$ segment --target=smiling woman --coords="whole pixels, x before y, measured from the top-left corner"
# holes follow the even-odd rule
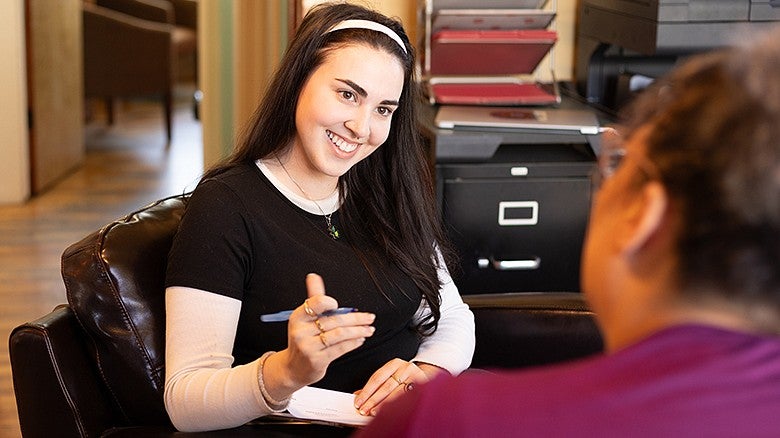
[[[450,252],[435,211],[432,178],[416,128],[418,93],[413,77],[414,52],[399,22],[359,6],[344,3],[316,6],[305,17],[242,140],[228,160],[207,171],[191,198],[169,256],[166,286],[166,407],[175,426],[183,431],[228,428],[285,408],[292,393],[306,385],[357,393],[354,406],[364,415],[373,415],[380,405],[440,373],[457,374],[469,366],[474,348],[474,319],[446,270]],[[286,323],[262,323],[259,316],[284,310],[293,309]],[[360,309],[349,313],[324,315],[340,305]]]
[[[292,147],[279,158],[295,180],[305,191],[304,195],[317,199],[324,198],[336,190],[338,179],[354,165],[376,151],[386,140],[390,130],[393,112],[397,107],[404,82],[403,67],[394,55],[359,44],[346,46],[329,52],[324,61],[309,77],[300,94],[295,114],[296,132]],[[280,169],[272,167],[272,171],[284,182]]]

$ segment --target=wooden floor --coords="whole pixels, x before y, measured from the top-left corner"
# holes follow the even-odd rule
[[[202,171],[201,127],[194,117],[190,99],[192,88],[184,86],[178,89],[172,143],[166,148],[161,105],[153,102],[128,102],[118,105],[115,125],[107,127],[99,110],[86,127],[87,155],[83,165],[50,189],[20,206],[0,206],[0,333],[3,337],[0,347],[0,437],[20,437],[8,352],[8,335],[15,326],[48,313],[56,305],[66,301],[59,269],[60,255],[67,246],[108,222],[157,199],[191,189]]]

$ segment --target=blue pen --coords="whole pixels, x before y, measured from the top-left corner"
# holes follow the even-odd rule
[[[263,322],[278,322],[287,321],[294,310],[285,310],[275,313],[269,314],[265,314],[261,315],[260,320]],[[328,310],[317,316],[321,317],[344,314],[354,312],[358,310],[351,307],[339,307],[339,308]]]

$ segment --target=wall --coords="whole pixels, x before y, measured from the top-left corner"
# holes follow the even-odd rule
[[[47,188],[80,163],[84,156],[83,127],[83,108],[81,76],[81,0],[2,0],[0,4],[0,52],[5,55],[0,70],[0,138],[0,204],[16,204],[26,201],[31,194]],[[29,4],[29,34],[25,24],[25,8]],[[28,107],[35,125],[31,132],[28,128]]]
[[[83,57],[81,0],[26,0],[28,28],[27,35],[28,96],[32,125],[29,136],[32,190],[33,195],[40,193],[59,181],[64,176],[80,165],[85,156],[84,129]]]
[[[21,203],[28,198],[30,193],[28,136],[27,130],[26,69],[24,63],[24,7],[23,0],[1,0],[0,5],[0,53],[4,53],[4,62],[0,63],[0,136],[0,204]]]
[[[232,110],[233,88],[230,77],[232,70],[232,5],[231,1],[209,0],[200,0],[198,14],[199,86],[204,95],[200,105],[200,119],[202,123],[202,136],[204,144],[204,166],[208,167],[229,152],[233,133],[233,114]]]
[[[203,92],[201,116],[203,130],[204,152],[204,166],[208,167],[228,155],[239,133],[251,115],[280,57],[286,43],[287,13],[288,5],[287,0],[200,0],[198,14],[200,87]]]

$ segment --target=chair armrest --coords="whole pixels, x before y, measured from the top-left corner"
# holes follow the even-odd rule
[[[475,317],[476,345],[472,368],[515,368],[555,363],[582,357],[602,351],[603,347],[601,335],[595,323],[594,316],[580,293],[551,292],[547,293],[519,293],[464,295],[463,300],[469,305]]]
[[[95,364],[89,361],[85,345],[86,337],[69,307],[61,304],[47,315],[17,327],[10,333],[9,346],[14,388],[22,435],[27,436],[98,436],[115,422],[117,415],[113,410],[113,404],[98,376]]]
[[[176,21],[174,5],[168,1],[162,0],[97,0],[97,5],[111,9],[141,19],[170,24],[175,24]]]

